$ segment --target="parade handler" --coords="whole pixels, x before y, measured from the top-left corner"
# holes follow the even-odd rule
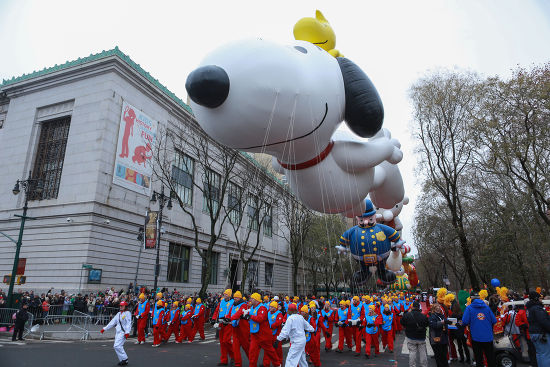
[[[325,351],[329,353],[332,349],[332,338],[333,326],[336,314],[331,308],[330,302],[326,301],[324,304],[324,308],[321,312],[320,325],[325,337]]]
[[[244,318],[249,320],[250,330],[250,338],[249,363],[250,366],[257,366],[260,349],[264,349],[264,354],[267,354],[269,360],[275,367],[280,366],[277,355],[273,346],[271,329],[269,328],[268,315],[267,317],[268,311],[265,306],[261,303],[261,296],[257,293],[253,293],[251,296],[251,308],[243,311]]]
[[[314,329],[301,315],[297,314],[297,308],[295,304],[290,304],[288,308],[288,316],[285,324],[277,338],[274,346],[277,347],[280,342],[286,339],[290,339],[291,345],[287,355],[285,366],[290,367],[299,366],[308,366],[307,362],[305,349],[306,343],[306,337],[305,332],[314,332]]]
[[[105,330],[115,327],[116,331],[114,342],[114,349],[116,353],[119,360],[118,366],[123,366],[128,364],[128,357],[124,350],[124,346],[125,340],[129,337],[129,333],[131,329],[132,325],[132,316],[130,312],[126,310],[127,303],[123,301],[120,304],[120,310],[106,326],[99,331],[103,334]]]
[[[272,342],[274,343],[281,330],[283,322],[283,317],[282,312],[278,310],[278,305],[276,301],[274,301],[269,304],[268,320],[270,328],[272,332]],[[279,344],[275,349],[276,352],[279,359],[279,364],[281,364],[283,356],[282,345]],[[263,364],[264,366],[269,365],[269,363],[266,352],[264,353]]]
[[[137,308],[136,306],[135,314],[137,321],[137,330],[138,338],[135,344],[145,343],[145,329],[147,325],[147,321],[150,313],[150,308],[149,303],[146,299],[144,292],[139,295],[139,302]]]
[[[211,319],[215,322],[214,327],[219,329],[220,353],[220,361],[217,365],[229,365],[229,359],[233,360],[233,352],[231,338],[232,340],[232,329],[230,316],[230,312],[234,302],[232,298],[232,289],[226,289],[223,294],[223,298],[219,303]]]

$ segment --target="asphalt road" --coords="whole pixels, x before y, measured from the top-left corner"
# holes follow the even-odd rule
[[[105,367],[116,366],[118,362],[112,346],[112,340],[98,340],[85,342],[44,340],[26,340],[22,342],[13,342],[5,337],[0,340],[0,367],[62,367],[66,366],[91,367]],[[176,344],[171,342],[158,348],[152,348],[151,343],[139,345],[134,344],[135,339],[129,339],[124,346],[129,358],[130,366],[142,367],[160,366],[164,367],[179,366],[215,366],[219,361],[220,352],[219,345],[213,330],[207,330],[205,341],[197,340],[191,344]],[[408,366],[408,352],[403,345],[404,338],[402,334],[397,336],[394,353],[381,353],[375,358],[366,359],[364,353],[359,357],[355,357],[353,352],[345,350],[343,354],[321,351],[321,361],[323,367],[337,366]],[[435,366],[435,361],[429,357],[429,366]],[[288,348],[286,344],[283,348],[285,359]],[[467,366],[455,362],[449,366]],[[243,360],[247,366],[246,358],[243,353]]]

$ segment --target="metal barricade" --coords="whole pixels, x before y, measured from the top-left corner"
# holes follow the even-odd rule
[[[19,309],[9,308],[0,308],[0,331],[10,332],[15,323],[15,315]],[[25,324],[25,329],[23,333],[23,337],[27,336],[31,332],[31,328],[33,324],[34,318],[33,313],[28,313],[29,318]]]
[[[73,311],[72,314],[60,315],[52,315],[48,314],[44,320],[44,324],[40,333],[40,339],[42,340],[49,336],[53,338],[57,335],[60,335],[62,339],[71,339],[78,338],[81,340],[87,340],[89,337],[89,327],[92,321],[92,317],[88,314],[77,311]]]

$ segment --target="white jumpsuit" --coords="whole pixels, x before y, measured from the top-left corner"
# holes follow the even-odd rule
[[[287,354],[285,365],[285,367],[306,367],[308,366],[307,362],[305,349],[306,343],[305,331],[314,332],[314,328],[299,314],[293,314],[288,317],[285,324],[277,338],[280,341],[290,338],[291,346]]]
[[[129,334],[131,332],[132,322],[132,317],[130,311],[125,311],[123,312],[118,312],[109,323],[109,324],[104,327],[104,330],[107,330],[111,328],[116,326],[116,330],[114,342],[114,349],[117,355],[119,362],[128,359],[127,355],[124,350],[123,346],[125,342],[125,334]]]

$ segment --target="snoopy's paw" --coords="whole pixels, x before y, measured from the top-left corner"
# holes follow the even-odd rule
[[[403,157],[403,153],[400,149],[396,148],[394,148],[392,154],[388,160],[390,163],[395,164],[399,163],[402,159]]]

